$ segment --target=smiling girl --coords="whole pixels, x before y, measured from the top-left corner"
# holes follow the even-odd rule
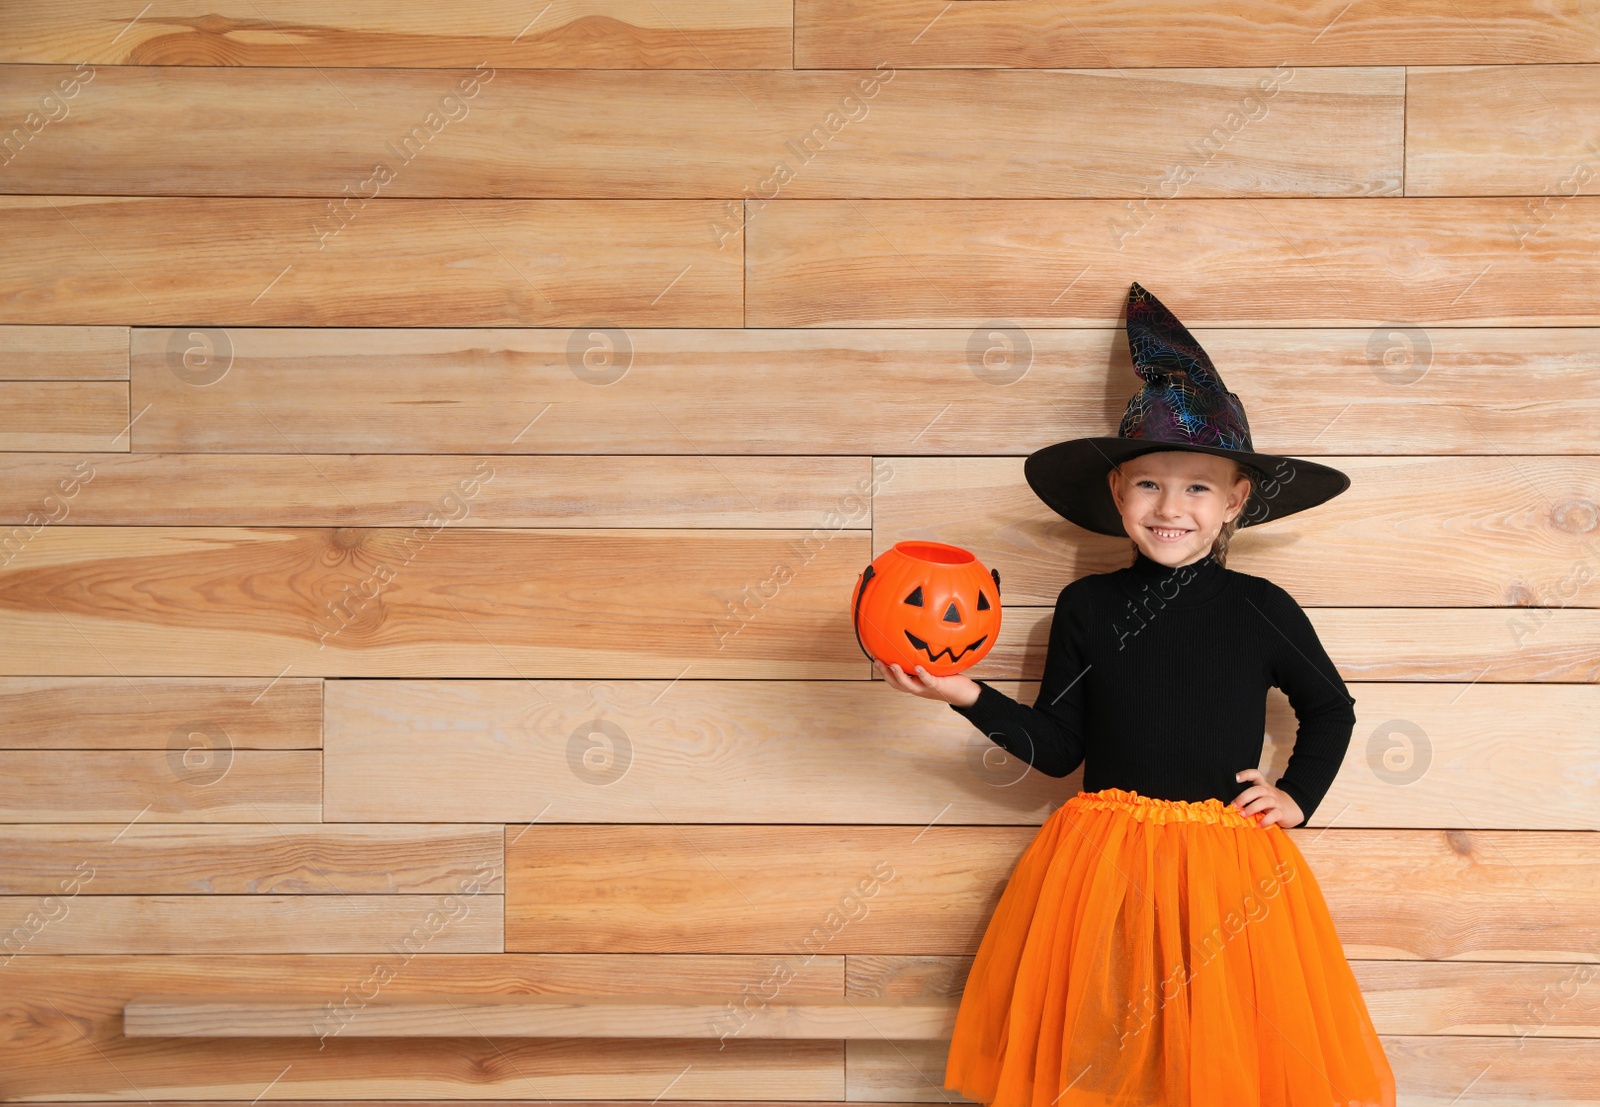
[[[1393,1075],[1315,878],[1287,830],[1310,820],[1342,764],[1355,720],[1353,701],[1300,605],[1285,590],[1264,578],[1224,567],[1232,533],[1321,504],[1349,487],[1346,475],[1318,463],[1254,452],[1243,410],[1192,335],[1152,296],[1135,283],[1126,310],[1130,352],[1144,384],[1127,407],[1117,436],[1060,442],[1028,457],[1024,475],[1046,505],[1088,530],[1132,538],[1132,565],[1070,582],[1058,595],[1038,697],[1031,708],[965,675],[938,677],[873,663],[891,687],[949,704],[1000,746],[1048,776],[1063,777],[1083,766],[1082,788],[1049,816],[1017,861],[984,934],[966,982],[947,1062],[945,1087],[995,1107],[1146,1105],[1289,1107],[1394,1107]],[[1293,755],[1275,783],[1261,773],[1267,689],[1284,690],[1299,721]]]

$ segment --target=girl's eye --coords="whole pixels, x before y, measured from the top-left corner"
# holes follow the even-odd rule
[[[1209,486],[1202,484],[1192,484],[1189,488],[1190,491],[1197,490],[1204,491],[1208,490]],[[1147,479],[1139,482],[1139,486],[1149,486],[1154,487],[1155,482]]]

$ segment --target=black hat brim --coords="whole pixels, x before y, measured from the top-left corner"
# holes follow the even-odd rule
[[[1147,439],[1096,437],[1060,442],[1037,451],[1026,459],[1024,470],[1029,485],[1046,505],[1073,523],[1094,532],[1117,537],[1128,537],[1111,495],[1105,475],[1116,465],[1145,453],[1173,450],[1205,453],[1237,460],[1254,468],[1261,474],[1235,524],[1241,528],[1276,520],[1324,503],[1350,487],[1350,476],[1337,469],[1300,458]]]

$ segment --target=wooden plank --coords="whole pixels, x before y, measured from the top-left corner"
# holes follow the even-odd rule
[[[529,1107],[557,1087],[574,1096],[606,1094],[647,1103],[646,1078],[663,1087],[680,1074],[701,1097],[715,1071],[722,1101],[753,1097],[727,1107],[771,1106],[757,1081],[782,1079],[770,1042],[729,1040],[721,1050],[684,1042],[564,1042],[558,1051],[540,1043],[463,1038],[413,1040],[404,1051],[344,1034],[357,1023],[379,966],[398,973],[386,989],[484,995],[510,991],[639,993],[683,986],[772,994],[770,956],[469,954],[408,960],[350,955],[91,956],[17,957],[8,964],[0,1014],[18,1028],[8,1053],[8,1090],[40,1096],[80,1095],[105,1107],[152,1103],[166,1107],[195,1101],[159,1098],[187,1091],[193,1096],[247,1099],[274,1079],[290,1107],[358,1107],[364,1078],[416,1107],[445,1107],[458,1101],[426,1099],[443,1088],[525,1094],[518,1107]],[[1588,1101],[1559,1078],[1595,1053],[1590,1040],[1557,1040],[1592,1008],[1586,989],[1573,990],[1587,964],[1378,962],[1356,959],[1352,963],[1403,1086],[1473,1107],[1496,1107],[1518,1098],[1573,1105]],[[325,993],[340,1014],[321,1050],[272,1039],[177,1043],[125,1037],[121,1007],[141,991],[184,990],[219,996],[287,986]],[[846,991],[840,966],[868,959],[822,954],[783,962],[793,974],[782,994],[873,994],[853,966]],[[968,957],[883,957],[870,960],[920,966],[894,994],[927,995],[928,971],[959,985]],[[918,1058],[929,1048],[938,1056],[920,1067],[942,1074],[942,1042],[896,1044]],[[1427,1026],[1483,1025],[1493,1033],[1462,1036],[1433,1033]],[[1529,998],[1550,1000],[1542,1029],[1529,1028]],[[811,1044],[784,1045],[792,1069],[795,1049],[822,1065]],[[1416,1033],[1389,1033],[1397,1019],[1424,1027]],[[473,1065],[476,1084],[458,1083],[463,1065]],[[827,1062],[836,1074],[844,1063],[835,1049]],[[294,1099],[314,1086],[325,1099]],[[575,1102],[571,1107],[596,1107],[616,1099]],[[1483,1076],[1464,1091],[1463,1072]],[[1478,1096],[1486,1080],[1494,1095]]]
[[[1525,199],[1374,197],[1363,199],[1174,199],[1142,205],[1109,200],[775,200],[747,228],[746,324],[750,326],[984,326],[1001,319],[1015,325],[1104,326],[1122,316],[1130,279],[1162,281],[1154,292],[1190,326],[1387,326],[1397,319],[1412,325],[1593,325],[1600,311],[1586,291],[1600,278],[1600,198],[1578,197],[1540,235],[1519,242],[1511,228],[1525,216]]]
[[[737,250],[720,250],[707,228],[723,211],[722,201],[366,200],[331,235],[330,201],[285,199],[28,196],[0,198],[0,233],[11,245],[0,265],[0,323],[156,324],[584,326],[595,325],[723,326],[742,324],[741,259]]]
[[[1268,525],[1239,530],[1230,544],[1228,568],[1273,580],[1307,606],[1545,606],[1600,607],[1600,549],[1591,536],[1600,499],[1600,458],[1591,456],[1447,457],[1374,457],[1322,458],[1351,476],[1351,488],[1327,503]],[[1131,539],[1091,535],[1046,508],[1024,480],[1022,458],[907,458],[887,458],[896,476],[874,495],[874,557],[908,534],[961,545],[1002,575],[1004,603],[1053,605],[1065,584],[1088,571],[1107,572],[1131,563]],[[1420,557],[1430,566],[1424,575],[1413,571]]]
[[[345,1032],[347,1036],[397,1038],[468,1036],[558,1038],[695,1038],[724,1040],[736,1032],[740,1037],[797,1040],[864,1038],[899,1040],[950,1038],[958,1006],[954,1000],[926,1001],[856,997],[786,999],[756,1005],[742,1025],[728,1018],[742,997],[710,993],[695,995],[529,995],[465,996],[385,995],[367,1004]],[[319,1038],[327,1016],[327,999],[315,996],[177,996],[156,994],[136,996],[124,1008],[124,1031],[129,1037],[246,1038],[262,1037]]]
[[[200,730],[189,736],[192,745],[159,750],[0,750],[0,775],[9,785],[0,794],[0,823],[108,823],[107,839],[135,820],[182,822],[318,822],[321,814],[321,757],[317,751],[233,750],[213,731]]]
[[[333,88],[324,70],[298,68],[105,68],[73,106],[70,136],[32,141],[5,171],[4,192],[49,195],[341,196],[429,197],[750,198],[755,219],[767,198],[1236,195],[1329,196],[1400,194],[1405,80],[1401,68],[1123,70],[1011,72],[858,70],[800,74],[786,69],[736,74],[712,69],[641,76],[631,71],[362,70],[341,72]],[[0,118],[23,118],[50,85],[74,79],[72,67],[0,66]],[[159,139],[172,115],[182,115],[190,142],[213,153],[206,159],[187,158]],[[732,198],[718,219],[717,241],[735,247],[743,216]]]
[[[881,954],[968,954],[973,953],[1012,868],[1037,827],[710,826],[675,824],[628,826],[535,824],[507,830],[506,950],[550,952],[727,952]],[[1589,959],[1600,932],[1600,837],[1591,832],[1297,828],[1289,831],[1325,895],[1348,956],[1381,959],[1574,961]],[[603,902],[594,897],[596,884],[608,888]]]
[[[1593,1039],[1600,1036],[1600,1015],[1592,990],[1575,983],[1588,981],[1596,971],[1593,963],[1511,964],[1357,961],[1352,964],[1375,1023],[1389,1032],[1422,1035],[1464,1035],[1515,1036],[1523,1042],[1531,1038]]]
[[[65,327],[10,325],[0,327],[0,380],[128,380],[128,329],[123,327]]]
[[[773,1106],[773,1088],[807,1103],[842,1101],[842,1052],[836,1042],[614,1040],[543,1042],[488,1039],[480,1035],[408,1041],[403,1049],[350,1035],[362,1016],[362,1004],[390,992],[494,995],[508,992],[636,994],[688,988],[771,998],[779,971],[783,998],[842,994],[842,958],[824,954],[775,966],[770,957],[708,956],[681,957],[480,955],[414,956],[401,947],[378,955],[17,956],[5,967],[0,1016],[17,1029],[7,1040],[6,1094],[20,1097],[146,1100],[172,1096],[188,1103],[230,1098],[247,1104],[271,1084],[271,1101],[429,1101],[430,1097],[519,1100],[527,1107],[556,1098],[583,1107],[621,1100],[644,1106],[670,1086],[674,1102],[714,1101],[732,1107]],[[324,1041],[232,1040],[176,1042],[124,1036],[122,1006],[140,992],[177,991],[221,996],[287,987],[322,995],[332,1006]]]
[[[1350,962],[1378,1031],[1393,1035],[1463,1035],[1591,1038],[1600,1033],[1600,1007],[1584,985],[1594,972],[1592,962],[1559,963],[1387,961],[1355,959]],[[851,995],[908,999],[954,998],[963,994],[973,958],[952,956],[850,955],[846,959],[846,990]]]
[[[535,11],[509,0],[483,0],[463,9],[447,11],[418,0],[373,7],[354,0],[318,3],[301,0],[279,0],[268,14],[248,0],[171,0],[154,16],[134,17],[108,0],[68,0],[55,6],[10,10],[0,60],[12,62],[92,63],[97,78],[114,65],[315,67],[333,70],[366,66],[446,67],[479,65],[523,67],[739,69],[785,67],[791,64],[792,6],[788,0],[564,0]],[[328,76],[333,87],[342,87],[350,73]]]
[[[1477,819],[1469,812],[1457,824],[1470,829],[1412,830],[1291,831],[1325,892],[1349,956],[1377,959],[1568,961],[1591,961],[1600,902],[1600,838],[1591,832],[1477,830]],[[1525,933],[1524,923],[1549,929],[1535,937]],[[1441,914],[1436,905],[1449,901],[1453,907]],[[1528,902],[1530,894],[1542,898],[1538,907]]]
[[[1407,75],[1406,191],[1408,195],[1528,195],[1518,222],[1518,235],[1530,237],[1540,234],[1551,221],[1560,219],[1570,197],[1600,190],[1600,140],[1592,133],[1591,122],[1600,111],[1600,67],[1583,65],[1456,66],[1412,68]]]
[[[501,893],[503,833],[499,827],[397,824],[338,827],[315,824],[221,825],[204,827],[137,822],[114,837],[110,827],[48,824],[0,828],[0,895],[57,895],[65,873],[95,895],[318,895],[416,894],[460,892],[465,884],[477,883],[486,892]]]
[[[683,680],[671,683],[607,681],[338,681],[328,689],[324,801],[329,820],[593,823],[928,824],[1037,825],[1082,783],[1081,772],[1050,779],[1008,756],[962,717],[938,704],[896,694],[876,681],[732,682]],[[1600,716],[1600,685],[1478,684],[1353,684],[1358,718],[1342,771],[1317,812],[1314,825],[1412,827],[1469,825],[1513,829],[1600,829],[1600,787],[1583,769],[1600,757],[1600,741],[1587,721]],[[1260,769],[1275,781],[1287,765],[1299,724],[1286,696],[1271,689]],[[993,681],[996,688],[1026,704],[1037,699],[1037,684]],[[1503,765],[1506,748],[1539,748],[1542,758]],[[871,761],[861,762],[856,751],[865,739],[873,746]],[[765,798],[755,811],[744,800],[753,787]],[[1533,792],[1548,797],[1533,811],[1523,798]],[[718,736],[715,757],[707,756],[706,735]]]
[[[143,749],[190,748],[189,735],[197,731],[226,735],[227,746],[234,749],[319,749],[322,744],[322,681],[295,677],[240,680],[177,677],[131,679],[118,677],[0,677],[0,749]]]
[[[581,677],[742,677],[833,678],[864,676],[869,669],[847,617],[849,589],[870,557],[866,535],[825,530],[452,530],[448,519],[406,529],[47,527],[32,538],[23,557],[0,571],[0,671],[12,675],[265,675]]]
[[[1352,679],[1409,679],[1470,681],[1561,681],[1600,682],[1600,659],[1592,648],[1600,622],[1600,610],[1568,610],[1552,599],[1549,607],[1418,612],[1414,609],[1393,608],[1368,610],[1322,609],[1309,612],[1327,651],[1340,658],[1342,672]]]
[[[795,0],[795,65],[802,68],[866,66],[887,62],[897,66],[1035,67],[1218,66],[1321,66],[1357,64],[1600,62],[1600,27],[1577,5],[1543,5],[1524,0],[1505,5],[1478,0],[1440,4],[1417,0],[1379,5],[1288,4],[1271,0],[1248,0],[1220,9],[1173,3],[1146,6],[1099,0],[1073,4],[1069,16],[1049,0],[1011,0],[1003,4],[948,4],[940,0]]]
[[[874,681],[696,681],[691,676],[675,681],[339,681],[328,684],[324,790],[325,818],[336,821],[589,822],[796,823],[990,823],[1043,822],[1064,783],[1027,772],[953,710],[900,695]],[[748,803],[753,790],[763,797],[758,806]]]
[[[871,458],[864,457],[745,457],[734,460],[695,454],[677,457],[479,456],[295,454],[94,454],[74,460],[93,492],[69,505],[76,525],[247,526],[266,519],[279,526],[408,526],[432,516],[500,527],[583,526],[588,527],[813,528],[864,530],[870,527]],[[6,459],[10,480],[0,488],[0,525],[22,522],[70,468],[61,457],[42,453]],[[256,415],[264,425],[286,426],[281,409]]]
[[[436,954],[498,951],[502,948],[500,896],[480,895],[168,895],[109,895],[77,894],[69,897],[0,896],[0,933],[25,935],[20,949],[8,948],[13,957],[43,954],[310,953],[388,952],[399,947]]]
[[[1600,759],[1600,737],[1591,721],[1600,717],[1600,685],[1475,684],[1350,684],[1358,718],[1341,772],[1316,812],[1314,825],[1348,827],[1453,827],[1600,831],[1600,782],[1588,778],[1583,767]],[[1273,780],[1286,768],[1298,723],[1286,698],[1274,689],[1270,696],[1265,773]],[[1539,758],[1506,758],[1507,749],[1539,750]],[[1527,804],[1529,793],[1548,797],[1538,805]]]
[[[133,332],[132,435],[138,451],[403,453],[420,465],[416,453],[731,454],[1025,455],[1060,439],[1066,427],[1114,429],[1137,383],[1114,307],[1090,329],[626,329],[623,333],[529,329],[210,328],[197,340],[190,330],[138,329]],[[1264,446],[1297,454],[1600,454],[1600,330],[1581,328],[1194,328],[1254,421],[1272,432]],[[207,385],[195,387],[176,371],[189,348],[225,352],[227,372]],[[1549,434],[1549,411],[1560,408],[1573,414],[1559,437]],[[707,403],[707,397],[737,394],[737,402]]]
[[[0,381],[0,450],[70,451],[87,450],[112,451],[129,449],[128,384],[121,382],[76,381],[24,381]]]
[[[1554,607],[1514,609],[1310,608],[1306,611],[1330,657],[1334,657],[1346,680],[1397,681],[1450,681],[1464,683],[1600,683],[1600,663],[1592,644],[1600,638],[1600,610]],[[968,672],[975,678],[995,680],[1041,680],[1053,608],[1008,607],[999,637],[992,652]]]
[[[1594,1102],[1593,1085],[1600,1076],[1600,1051],[1588,1040],[1521,1041],[1507,1038],[1383,1036],[1382,1044],[1400,1090],[1400,1103],[1448,1105],[1452,1107],[1502,1107],[1509,1102],[1532,1103],[1553,1107],[1588,1107]],[[947,1045],[929,1042],[905,1043],[857,1041],[847,1043],[848,1096],[851,1102],[949,1102],[950,1092],[942,1090]]]

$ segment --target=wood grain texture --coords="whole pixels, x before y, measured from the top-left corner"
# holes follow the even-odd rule
[[[1505,610],[1489,608],[1430,609],[1424,608],[1310,608],[1306,611],[1322,643],[1347,680],[1488,683],[1600,683],[1600,663],[1592,644],[1600,638],[1600,610],[1554,606]],[[1041,680],[1053,608],[1009,607],[994,649],[968,673],[977,679]]]
[[[0,450],[59,451],[101,451],[128,450],[128,385],[118,382],[74,381],[0,381]]]
[[[522,952],[569,953],[625,952],[684,953],[733,952],[802,957],[810,953],[968,953],[979,937],[1008,872],[1038,827],[700,826],[664,822],[647,826],[541,825],[507,827],[506,950]],[[606,899],[597,902],[591,889],[606,886]]]
[[[506,949],[545,952],[726,952],[884,954],[973,954],[1011,870],[1037,827],[603,826],[533,826],[507,828]],[[1300,828],[1289,830],[1325,895],[1347,956],[1384,959],[1573,961],[1587,959],[1600,930],[1600,837],[1591,832]],[[608,889],[603,902],[592,894],[597,882]]]
[[[1600,932],[1596,696],[1600,689],[1600,300],[1600,24],[1579,0],[1171,3],[901,0],[571,0],[520,6],[167,0],[146,10],[67,0],[0,7],[0,551],[0,1099],[19,1102],[572,1103],[942,1102],[943,1042],[512,1040],[457,1022],[454,1037],[363,1040],[370,997],[704,993],[796,997],[956,998],[1010,868],[1048,810],[1082,781],[1030,773],[947,707],[877,688],[847,626],[844,596],[871,555],[908,536],[956,541],[1006,574],[1006,626],[975,675],[1031,704],[1060,586],[1128,561],[1127,541],[1084,533],[1041,506],[1021,478],[1021,459],[1053,441],[1112,430],[1136,384],[1120,323],[1129,280],[1150,286],[1191,327],[1249,411],[1260,448],[1334,463],[1356,482],[1329,505],[1235,538],[1232,566],[1287,587],[1350,683],[1359,720],[1316,825],[1291,830],[1325,894],[1409,1105],[1593,1104],[1600,1075],[1593,976]],[[130,1039],[121,1006],[137,994],[293,994],[327,998],[325,1041]],[[1270,781],[1286,766],[1298,721],[1273,690],[1260,763]],[[471,877],[487,882],[460,925],[418,935]]]
[[[707,227],[722,213],[721,201],[620,201],[347,199],[342,221],[331,214],[332,200],[153,197],[101,198],[32,196],[0,198],[0,233],[11,245],[0,265],[0,323],[157,324],[585,326],[598,324],[716,326],[741,324],[741,260],[736,250],[719,250]]]
[[[297,675],[571,677],[753,677],[835,678],[863,676],[869,671],[848,619],[848,595],[870,555],[866,535],[832,530],[551,530],[452,529],[455,521],[441,517],[407,529],[48,527],[33,537],[22,556],[0,572],[0,671],[12,675]]]
[[[343,895],[453,893],[474,882],[489,893],[501,893],[503,835],[500,828],[396,823],[380,826],[333,826],[298,824],[183,826],[137,822],[113,838],[114,828],[43,824],[0,827],[0,895],[55,895],[64,876],[71,874],[93,895]]]
[[[1100,328],[587,330],[487,329],[212,328],[204,332],[139,328],[132,333],[133,450],[147,451],[406,453],[410,464],[427,465],[416,453],[754,454],[1024,455],[1061,439],[1069,428],[1115,428],[1136,385],[1122,328]],[[1422,328],[1408,325],[1350,329],[1195,329],[1196,336],[1263,432],[1260,446],[1304,457],[1329,454],[1600,453],[1600,330],[1584,328]],[[220,378],[200,386],[182,366],[189,349],[219,357]],[[1561,436],[1549,434],[1555,413],[1567,412]]]
[[[62,327],[19,325],[0,326],[0,380],[128,380],[128,331],[125,327]]]
[[[1351,475],[1351,487],[1335,499],[1267,526],[1242,528],[1230,544],[1228,568],[1278,583],[1305,606],[1486,607],[1600,607],[1600,547],[1593,538],[1600,507],[1600,457],[1517,456],[1513,457],[1329,457],[1324,462]],[[874,557],[909,536],[963,545],[1002,575],[1005,603],[1054,605],[1062,587],[1086,571],[1106,572],[1130,564],[1132,539],[1094,538],[1041,503],[1024,479],[1022,458],[888,458],[896,476],[874,496]],[[1426,574],[1413,571],[1420,561],[1428,565]]]
[[[1473,819],[1462,829],[1417,831],[1409,830],[1291,831],[1326,895],[1348,956],[1381,959],[1524,961],[1591,961],[1600,902],[1600,836],[1586,831],[1480,830]],[[1529,923],[1542,929],[1536,938],[1526,931]]]
[[[1529,238],[1541,234],[1552,221],[1561,219],[1570,198],[1600,191],[1600,136],[1594,133],[1591,122],[1600,111],[1600,67],[1589,65],[1476,66],[1415,67],[1407,72],[1406,194],[1411,195],[1526,195],[1517,232]]]
[[[641,1039],[656,1038],[744,1039],[829,1040],[864,1038],[895,1040],[948,1039],[953,1032],[958,1001],[807,997],[764,1002],[733,1018],[742,996],[709,993],[693,995],[582,995],[460,996],[386,995],[369,1002],[342,1033],[350,1037],[411,1038],[426,1036]],[[270,995],[216,997],[152,994],[133,997],[124,1009],[124,1030],[128,1037],[239,1038],[270,1037],[322,1037],[328,1006],[325,997]]]
[[[1341,772],[1314,816],[1313,826],[1600,831],[1600,795],[1588,767],[1600,759],[1600,737],[1591,721],[1600,716],[1600,687],[1558,684],[1533,687],[1517,684],[1373,684],[1356,682],[1348,685],[1356,701],[1357,719]],[[1298,724],[1287,699],[1274,689],[1269,698],[1268,733],[1262,768],[1273,781],[1287,768]],[[1530,805],[1530,794],[1543,797]]]
[[[326,819],[381,822],[407,816],[428,821],[692,823],[902,823],[919,827],[938,817],[941,824],[1042,822],[1067,783],[1029,773],[950,708],[902,695],[876,681],[697,681],[692,675],[677,681],[336,681],[327,686]]]
[[[16,1030],[8,1042],[6,1089],[9,1096],[144,1100],[139,1096],[250,1101],[273,1081],[271,1100],[426,1100],[431,1096],[461,1099],[583,1100],[572,1107],[594,1107],[609,1099],[647,1104],[670,1085],[680,1101],[710,1100],[735,1107],[771,1106],[774,1087],[802,1102],[843,1100],[843,1055],[837,1043],[618,1041],[522,1042],[471,1037],[411,1040],[403,1045],[345,1037],[343,1030],[360,1018],[362,999],[402,989],[439,994],[533,992],[636,994],[673,989],[771,995],[775,967],[771,957],[665,956],[412,955],[400,948],[380,955],[17,956],[6,966],[0,1016]],[[176,991],[221,995],[288,988],[323,994],[335,1008],[324,1042],[236,1040],[183,1044],[125,1037],[121,1007],[141,992]],[[843,957],[825,955],[786,962],[785,996],[842,994]]]
[[[69,516],[75,525],[247,526],[266,518],[281,526],[381,527],[414,525],[430,516],[471,519],[475,525],[503,527],[575,527],[821,528],[863,531],[870,527],[871,458],[863,457],[713,457],[694,452],[680,457],[420,455],[138,453],[122,455],[94,454],[72,458],[93,493],[72,499]],[[71,469],[64,458],[50,454],[20,454],[6,460],[10,480],[0,487],[0,524],[19,524]],[[258,414],[264,425],[293,426],[294,414],[279,406]],[[469,497],[460,487],[463,480],[478,490]]]
[[[1028,72],[852,70],[810,73],[776,70],[738,74],[710,69],[649,75],[617,71],[366,70],[341,72],[334,84],[317,68],[102,68],[72,105],[70,142],[39,135],[0,177],[4,193],[340,197],[342,192],[389,197],[728,198],[717,241],[737,247],[741,198],[756,205],[769,198],[1223,195],[1356,196],[1400,193],[1404,87],[1400,68],[1121,70]],[[52,83],[74,79],[72,67],[0,66],[0,118],[22,118]],[[162,141],[174,113],[186,119],[184,143]],[[1123,121],[1143,113],[1148,125],[1128,128]]]
[[[322,744],[322,682],[294,676],[248,680],[179,677],[132,679],[111,675],[106,677],[0,677],[0,749],[167,749],[171,744],[190,749],[189,734],[218,727],[232,749],[319,749]]]
[[[324,818],[339,821],[532,821],[549,823],[848,824],[1037,825],[1081,784],[1081,769],[1064,778],[1048,778],[997,747],[967,720],[943,706],[895,694],[878,681],[738,682],[684,680],[675,682],[577,681],[491,682],[340,681],[329,685]],[[1344,765],[1313,821],[1320,826],[1600,830],[1600,792],[1585,768],[1600,758],[1600,741],[1588,721],[1600,716],[1600,687],[1589,685],[1350,683],[1358,716]],[[1270,782],[1285,772],[1299,725],[1286,696],[1273,689],[1267,696],[1267,727],[1259,766]],[[1038,698],[1038,684],[995,680],[993,687],[1030,706]],[[1534,749],[1539,760],[1508,756],[1506,751]],[[1547,797],[1530,810],[1527,794]]]
[[[1074,4],[1067,12],[1047,0],[948,5],[940,0],[797,0],[795,10],[795,64],[801,68],[871,66],[887,60],[897,66],[1056,67],[1326,65],[1371,64],[1600,62],[1600,31],[1583,4],[1491,3],[1487,0],[1439,3],[1428,0],[1372,5],[1333,2],[1285,4],[1276,0],[1251,0],[1206,9],[1173,0],[1137,4],[1108,0]]]
[[[792,6],[789,0],[562,0],[535,10],[508,0],[487,0],[448,12],[422,0],[406,0],[376,8],[351,0],[323,4],[310,0],[280,0],[265,11],[248,0],[178,0],[137,18],[108,0],[69,0],[60,4],[8,11],[0,60],[11,62],[93,63],[96,76],[115,65],[316,67],[327,70],[372,66],[439,67],[489,65],[528,68],[717,69],[785,67],[791,63]],[[337,88],[352,75],[340,72],[329,80]]]
[[[1577,197],[1540,236],[1519,241],[1513,227],[1523,217],[1525,201],[1513,198],[1179,199],[1144,202],[1101,200],[775,200],[747,228],[746,324],[752,326],[985,326],[1002,319],[1018,325],[1101,326],[1122,316],[1130,279],[1162,279],[1154,292],[1190,326],[1386,326],[1397,320],[1413,325],[1592,325],[1600,314],[1587,290],[1600,276],[1600,198]]]
[[[0,750],[0,775],[8,784],[0,794],[0,823],[105,823],[107,840],[135,820],[182,822],[318,822],[321,816],[321,756],[317,751],[235,750],[227,746],[225,734],[215,728],[194,731],[187,745],[158,750]]]
[[[96,895],[86,891],[67,897],[0,896],[0,933],[26,933],[22,948],[8,950],[15,956],[46,954],[301,953],[381,953],[404,947],[416,953],[486,953],[502,949],[500,896],[490,895]]]
[[[1592,1038],[1600,1035],[1600,1017],[1592,989],[1585,987],[1597,970],[1592,962],[1562,964],[1356,961],[1353,966],[1374,1021],[1392,1033],[1446,1035],[1516,1036],[1521,1039]]]

